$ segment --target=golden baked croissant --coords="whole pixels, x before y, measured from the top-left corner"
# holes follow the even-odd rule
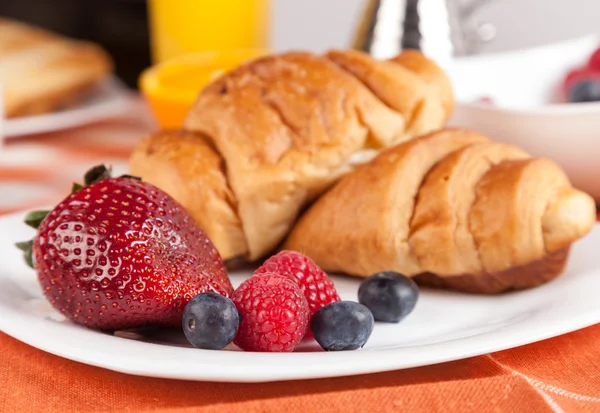
[[[471,292],[492,293],[534,286],[560,275],[567,258],[569,246],[592,228],[596,216],[595,203],[590,196],[573,188],[563,170],[549,159],[533,158],[519,148],[491,141],[485,137],[469,130],[445,129],[421,137],[386,150],[371,162],[355,169],[312,205],[300,219],[287,240],[285,248],[301,251],[313,259],[326,271],[340,272],[363,277],[380,271],[391,270],[414,276],[423,283]]]
[[[241,256],[250,260],[258,259],[276,247],[287,235],[302,208],[321,194],[340,177],[356,165],[372,159],[380,150],[442,126],[452,111],[453,97],[450,81],[438,66],[418,52],[406,52],[391,61],[378,61],[358,51],[333,51],[323,56],[299,52],[268,56],[244,64],[210,84],[200,93],[184,124],[184,132],[164,131],[149,137],[135,150],[130,160],[130,171],[169,193],[189,210],[215,244],[225,259]]]
[[[5,117],[13,117],[38,114],[59,109],[72,103],[98,81],[106,76],[112,69],[112,63],[108,55],[99,47],[91,43],[71,40],[38,28],[0,17],[0,80],[3,88]]]

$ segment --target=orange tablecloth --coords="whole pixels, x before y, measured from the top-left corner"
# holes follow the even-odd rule
[[[129,376],[58,358],[28,346],[0,333],[0,412],[122,412],[127,411],[206,412],[368,412],[600,412],[600,325],[520,348],[450,363],[394,372],[333,379],[257,384],[200,383]],[[72,181],[79,180],[85,169],[93,163],[104,162],[114,165],[115,169],[125,169],[127,156],[132,146],[151,128],[147,122],[131,119],[93,125],[71,131],[9,140],[0,151],[0,214],[58,201],[66,194]]]

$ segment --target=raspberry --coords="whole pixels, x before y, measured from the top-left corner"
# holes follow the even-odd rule
[[[333,283],[326,273],[311,259],[300,253],[293,251],[284,250],[273,256],[264,262],[264,264],[255,271],[254,275],[261,275],[267,273],[273,273],[288,277],[295,280],[304,294],[308,302],[311,314],[313,314],[321,308],[331,303],[341,301]]]
[[[297,284],[286,277],[276,274],[264,274],[259,277],[252,277],[241,284],[233,294],[233,300],[242,316],[238,332],[234,341],[240,348],[246,351],[279,352],[290,352],[299,343],[307,332],[310,315],[308,304]]]

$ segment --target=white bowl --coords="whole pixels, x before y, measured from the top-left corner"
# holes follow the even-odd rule
[[[567,72],[574,67],[585,64],[590,55],[600,44],[600,38],[595,35],[541,47],[511,52],[457,59],[446,67],[455,87],[457,103],[450,125],[467,127],[477,130],[498,141],[518,145],[533,155],[551,158],[563,167],[576,187],[587,192],[600,202],[600,103],[558,103],[557,92]],[[492,98],[493,104],[479,102],[482,96]]]

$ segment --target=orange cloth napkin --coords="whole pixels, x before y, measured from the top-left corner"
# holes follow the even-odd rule
[[[600,324],[586,329],[534,344],[502,352],[444,364],[392,372],[343,378],[256,384],[242,384],[189,382],[130,376],[66,360],[40,351],[0,333],[0,412],[232,412],[255,413],[262,412],[424,412],[600,412]],[[64,196],[73,180],[79,180],[86,168],[97,162],[111,163],[116,169],[126,168],[126,159],[131,148],[150,128],[146,122],[115,121],[47,135],[9,140],[0,151],[0,214],[58,201]]]
[[[512,350],[444,364],[392,372],[341,378],[255,384],[188,382],[131,376],[81,364],[44,353],[0,333],[0,412],[6,412],[205,412],[246,413],[279,412],[287,413],[298,412],[417,412],[531,412],[535,413],[558,412],[600,412],[600,325],[577,332]]]

